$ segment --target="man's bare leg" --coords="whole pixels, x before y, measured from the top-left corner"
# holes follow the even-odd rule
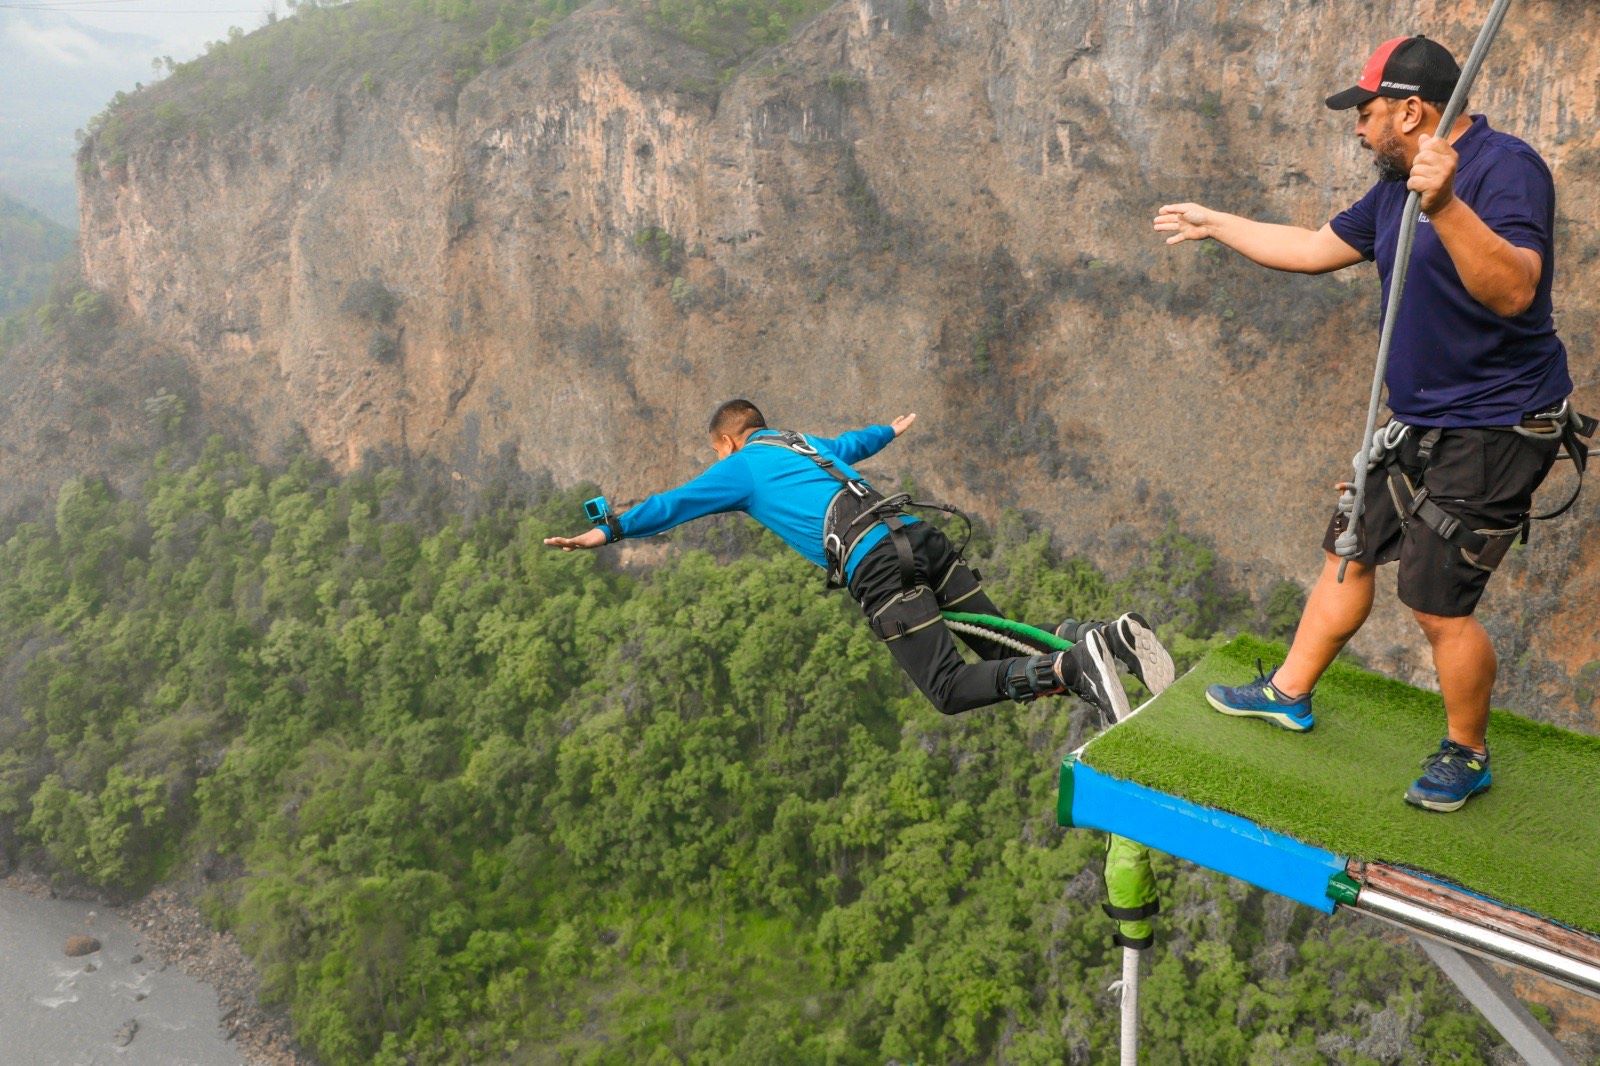
[[[1273,675],[1273,683],[1283,695],[1294,698],[1311,691],[1329,665],[1366,620],[1374,603],[1374,569],[1350,560],[1343,583],[1337,579],[1341,558],[1327,552],[1324,567],[1307,601],[1286,660]]]
[[[1497,659],[1487,632],[1474,617],[1444,617],[1413,611],[1415,616],[1430,644],[1444,702],[1450,741],[1481,752],[1486,752],[1486,731],[1491,694],[1497,671]]]

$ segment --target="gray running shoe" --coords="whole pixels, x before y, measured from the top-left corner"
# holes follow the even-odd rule
[[[1157,695],[1175,680],[1175,667],[1170,655],[1159,641],[1147,620],[1141,614],[1130,612],[1109,623],[1083,622],[1070,618],[1062,622],[1055,630],[1055,636],[1077,644],[1090,630],[1103,629],[1113,657],[1124,665],[1153,695]]]
[[[1096,708],[1110,726],[1128,717],[1132,711],[1116,668],[1112,652],[1101,627],[1096,626],[1084,633],[1072,648],[1057,654],[1055,669],[1058,678],[1066,688]]]
[[[1145,618],[1138,613],[1128,612],[1105,627],[1106,638],[1112,654],[1120,662],[1154,695],[1158,695],[1175,680],[1175,667],[1171,656],[1158,639],[1153,629]]]

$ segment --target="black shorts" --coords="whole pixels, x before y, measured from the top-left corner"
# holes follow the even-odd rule
[[[1412,610],[1443,617],[1471,616],[1496,565],[1513,538],[1521,533],[1532,506],[1532,495],[1550,471],[1559,450],[1559,439],[1533,440],[1508,430],[1477,428],[1444,429],[1424,470],[1419,460],[1419,439],[1427,430],[1414,428],[1400,445],[1398,461],[1369,474],[1356,561],[1372,567],[1399,560],[1398,598]],[[1429,490],[1429,499],[1468,528],[1491,538],[1491,546],[1478,558],[1444,539],[1419,519],[1403,520],[1396,501],[1411,499],[1400,475]],[[1323,548],[1332,553],[1344,519],[1336,513],[1325,534]]]

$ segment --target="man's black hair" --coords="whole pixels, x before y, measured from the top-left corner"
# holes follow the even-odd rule
[[[718,406],[709,421],[709,432],[714,435],[723,434],[736,437],[747,430],[766,428],[767,424],[760,410],[748,399],[731,399]]]

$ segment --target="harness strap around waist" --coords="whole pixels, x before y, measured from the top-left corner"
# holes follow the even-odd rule
[[[1530,514],[1524,518],[1521,539],[1526,544],[1531,522],[1554,519],[1572,508],[1581,494],[1589,453],[1587,440],[1600,430],[1600,421],[1574,409],[1568,399],[1558,406],[1525,417],[1519,425],[1503,428],[1531,439],[1544,440],[1557,436],[1566,455],[1574,464],[1577,481],[1571,493],[1559,507],[1542,514]],[[1477,555],[1488,542],[1482,536],[1465,527],[1427,498],[1428,489],[1412,487],[1406,477],[1406,487],[1413,497],[1408,505],[1396,496],[1396,503],[1404,513],[1411,514],[1448,541]],[[1375,446],[1381,446],[1381,454],[1374,456],[1374,468],[1398,464],[1401,443],[1411,428],[1394,421],[1375,436]],[[1443,432],[1439,427],[1429,429],[1418,438],[1418,460],[1425,469]],[[1391,427],[1398,424],[1403,427],[1399,433],[1392,432]]]
[[[906,493],[884,500],[862,479],[849,477],[830,459],[822,455],[799,433],[784,429],[772,437],[757,438],[750,443],[784,448],[808,459],[840,483],[840,492],[848,492],[859,500],[869,500],[876,494],[881,499],[857,516],[842,533],[827,531],[825,517],[824,556],[828,563],[827,574],[829,587],[845,587],[848,561],[863,538],[879,524],[885,525],[896,552],[903,592],[916,587],[915,563],[908,537],[904,531],[904,517],[897,512],[899,504],[910,500]],[[828,508],[830,515],[834,506],[831,502]]]

